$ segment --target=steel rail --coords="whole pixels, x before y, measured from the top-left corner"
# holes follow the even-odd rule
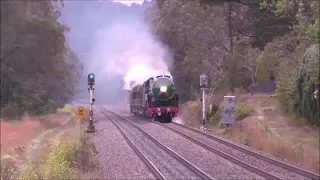
[[[138,130],[151,140],[165,151],[172,156],[177,159],[177,160],[191,171],[202,179],[205,180],[213,180],[213,178],[209,175],[201,170],[199,168],[192,164],[184,158],[179,155],[169,148],[161,143],[145,131],[137,125],[133,123],[128,119],[114,112],[113,112],[106,109],[105,110],[119,117],[129,123]]]
[[[112,118],[104,112],[99,109],[100,112],[104,114],[104,115],[110,119],[113,124],[118,130],[129,145],[135,152],[147,167],[150,171],[155,177],[158,180],[166,180],[166,179],[162,174],[155,166],[151,161],[147,159],[147,158],[134,144],[124,132],[120,126],[116,123],[115,122],[113,118]]]
[[[173,122],[170,124],[176,125],[194,132],[205,136],[208,138],[213,140],[237,150],[262,160],[274,165],[278,166],[289,171],[294,172],[303,176],[314,180],[318,180],[320,179],[320,175],[294,166],[280,161],[266,156],[255,152],[244,148],[240,146],[227,141],[223,139],[200,131],[194,128],[190,127],[174,122]]]
[[[267,179],[277,180],[281,180],[283,179],[279,177],[265,171],[249,164],[239,159],[229,155],[211,146],[205,144],[201,142],[174,129],[168,126],[159,123],[155,123],[166,128],[177,134],[178,134],[196,144],[208,150],[213,153],[218,155],[242,167]]]

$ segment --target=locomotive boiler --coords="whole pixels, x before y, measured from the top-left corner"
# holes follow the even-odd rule
[[[172,122],[172,118],[177,116],[179,112],[179,95],[175,91],[175,86],[172,77],[167,75],[159,75],[161,76],[152,77],[147,80],[141,85],[137,85],[133,87],[129,93],[129,104],[131,113],[149,118],[153,118],[155,121],[164,122]]]

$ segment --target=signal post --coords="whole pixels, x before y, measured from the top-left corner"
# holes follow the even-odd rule
[[[88,133],[92,133],[96,131],[95,128],[95,126],[93,124],[93,109],[92,107],[95,101],[95,99],[93,97],[94,91],[94,87],[93,87],[95,84],[95,74],[91,73],[89,74],[88,75],[88,81],[89,89],[88,87],[89,95],[89,102],[90,106],[89,113],[89,124],[86,129],[87,134]]]
[[[201,75],[200,76],[200,87],[202,91],[202,99],[201,97],[202,101],[202,127],[200,127],[200,131],[201,130],[205,132],[207,132],[206,125],[206,119],[205,114],[206,116],[205,109],[205,91],[208,87],[208,80],[207,75],[203,74]]]

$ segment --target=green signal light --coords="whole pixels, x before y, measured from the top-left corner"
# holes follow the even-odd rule
[[[94,78],[94,75],[90,75],[89,78],[92,79]]]

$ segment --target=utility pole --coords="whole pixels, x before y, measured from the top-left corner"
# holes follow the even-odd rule
[[[208,80],[207,75],[203,74],[201,75],[200,76],[200,87],[202,91],[202,127],[200,127],[200,131],[202,129],[205,133],[206,131],[206,119],[205,114],[206,116],[205,111],[205,91],[208,87]]]
[[[93,109],[92,107],[95,101],[94,97],[93,99],[94,90],[93,86],[95,85],[95,75],[93,73],[89,73],[88,76],[88,81],[89,89],[88,87],[89,95],[89,102],[90,106],[89,113],[89,124],[86,129],[87,134],[88,133],[92,133],[96,131],[95,128],[95,126],[93,124]]]

